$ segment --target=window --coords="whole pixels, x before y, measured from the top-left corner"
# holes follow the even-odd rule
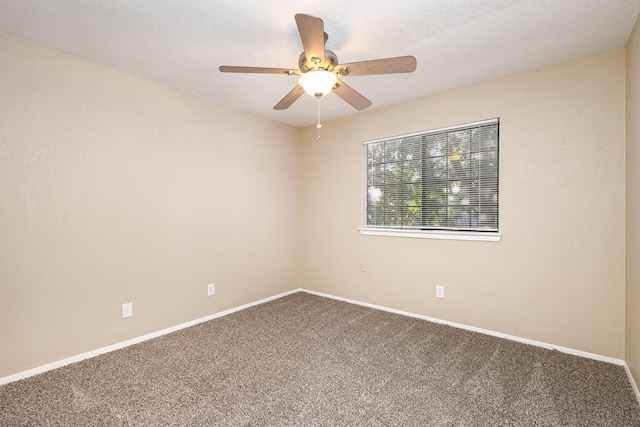
[[[498,240],[498,169],[499,119],[485,121],[380,140],[364,142],[365,181],[363,234],[383,234],[414,237],[465,238],[477,240]]]

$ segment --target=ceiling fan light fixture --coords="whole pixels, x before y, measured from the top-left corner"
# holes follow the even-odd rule
[[[220,72],[239,73],[282,74],[299,76],[298,84],[272,108],[276,110],[284,110],[288,108],[306,92],[318,100],[318,107],[320,98],[332,91],[357,110],[363,110],[372,105],[371,101],[345,83],[342,77],[402,73],[409,73],[415,71],[417,64],[415,57],[411,56],[391,57],[350,63],[340,64],[337,55],[326,47],[328,36],[324,30],[323,19],[300,13],[295,15],[295,20],[304,50],[298,57],[298,70],[286,68],[253,67],[241,66],[219,66]]]
[[[331,92],[338,80],[337,76],[333,73],[325,70],[317,70],[313,71],[310,71],[301,75],[298,81],[299,85],[310,95],[319,98]]]

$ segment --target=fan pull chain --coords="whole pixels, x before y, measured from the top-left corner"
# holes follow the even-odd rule
[[[317,96],[317,126],[316,124],[317,130],[317,139],[320,139],[320,129],[322,126],[320,122],[320,96]]]

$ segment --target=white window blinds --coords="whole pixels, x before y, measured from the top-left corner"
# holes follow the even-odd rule
[[[363,143],[366,179],[366,208],[364,226],[368,228],[394,229],[498,232],[498,168],[499,118],[486,121]]]

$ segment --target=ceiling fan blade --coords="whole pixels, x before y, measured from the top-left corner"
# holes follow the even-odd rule
[[[332,91],[344,100],[358,110],[363,110],[369,107],[372,103],[372,102],[343,82],[339,80],[338,81]]]
[[[294,103],[301,95],[305,93],[304,89],[298,85],[293,89],[279,102],[272,108],[275,110],[282,110],[286,109]]]
[[[295,18],[305,53],[306,58],[308,62],[313,63],[324,64],[325,58],[325,44],[324,25],[322,19],[304,14],[296,14]]]
[[[412,56],[404,56],[400,57],[388,58],[343,64],[337,65],[335,72],[341,76],[356,76],[382,74],[403,73],[407,73],[415,71],[417,64],[416,58]]]
[[[281,68],[252,67],[238,66],[220,66],[218,71],[229,73],[252,73],[275,74],[282,74],[287,75],[300,74],[301,71]]]

